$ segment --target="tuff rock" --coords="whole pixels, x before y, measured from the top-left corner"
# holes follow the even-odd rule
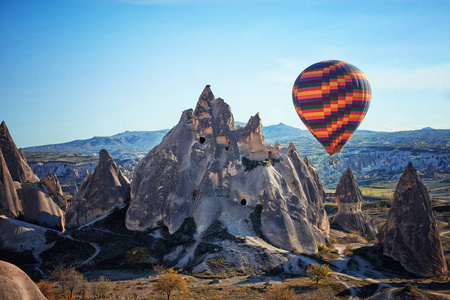
[[[149,152],[136,167],[131,186],[131,199],[125,222],[128,229],[141,231],[164,227],[171,233],[176,232],[186,219],[193,219],[195,226],[195,244],[179,248],[168,254],[167,260],[176,261],[179,268],[198,261],[195,271],[207,270],[207,264],[198,259],[200,246],[205,242],[205,236],[215,228],[239,239],[239,244],[224,240],[217,249],[230,249],[233,244],[234,251],[218,251],[215,255],[224,255],[228,260],[235,261],[241,268],[258,263],[248,249],[262,243],[274,249],[271,256],[274,264],[286,262],[286,250],[295,250],[310,254],[317,252],[316,242],[327,243],[329,225],[323,205],[325,195],[317,172],[310,161],[305,162],[292,143],[287,149],[277,145],[273,147],[264,144],[259,113],[252,117],[244,128],[235,126],[230,107],[220,98],[215,98],[208,85],[200,96],[195,110],[190,109],[183,112],[178,124],[166,134],[161,143]]]
[[[23,209],[22,204],[16,191],[15,185],[10,174],[8,167],[0,149],[0,214],[3,214],[7,216],[16,218],[23,214]]]
[[[22,214],[24,220],[31,222],[36,222],[43,225],[64,230],[64,213],[66,202],[64,198],[56,175],[50,174],[41,180],[34,174],[28,165],[21,149],[17,149],[15,144],[4,121],[0,125],[0,186],[0,213],[10,217],[18,218]]]
[[[20,183],[24,183],[28,181],[33,182],[39,181],[39,178],[33,173],[31,169],[28,165],[22,151],[17,148],[10,134],[5,122],[3,121],[0,125],[0,150],[2,153],[10,174],[13,181],[16,181]]]
[[[19,299],[26,300],[46,300],[46,297],[42,294],[37,286],[26,273],[16,266],[7,262],[0,261],[0,299],[5,300],[15,300]]]
[[[87,176],[82,183],[67,209],[66,218],[66,227],[77,227],[88,223],[98,217],[113,211],[116,208],[123,208],[130,197],[130,182],[122,173],[117,166],[112,157],[107,150],[103,149],[99,151],[99,162],[93,173]]]
[[[436,221],[431,206],[430,198],[427,190],[412,163],[410,162],[405,169],[398,183],[394,193],[392,205],[388,214],[387,222],[380,234],[380,239],[383,243],[383,254],[398,261],[408,271],[419,276],[428,277],[444,277],[447,271],[447,267]]]
[[[378,232],[375,225],[369,216],[365,215],[361,210],[361,206],[364,200],[358,184],[350,167],[344,173],[338,184],[333,198],[338,205],[338,212],[332,219],[331,223],[338,225],[348,232],[353,231],[359,231],[364,236],[371,238],[375,238]]]
[[[65,211],[59,206],[62,195],[53,195],[49,194],[49,190],[44,183],[36,182],[27,182],[22,184],[16,182],[16,188],[23,207],[23,217],[25,221],[32,222],[36,222],[44,226],[59,229],[63,231],[65,230]],[[56,203],[54,199],[58,200]]]

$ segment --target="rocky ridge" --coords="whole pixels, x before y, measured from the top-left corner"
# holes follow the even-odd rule
[[[248,250],[252,242],[270,244],[289,251],[294,249],[303,253],[314,254],[317,250],[317,243],[327,244],[329,225],[323,205],[325,195],[317,172],[310,161],[302,159],[293,144],[286,147],[264,145],[264,137],[261,132],[261,121],[258,114],[252,117],[244,128],[235,126],[230,107],[220,98],[215,98],[208,85],[199,98],[195,111],[190,109],[183,112],[179,122],[163,139],[161,143],[150,151],[137,165],[132,182],[130,204],[126,214],[125,224],[129,230],[149,230],[164,227],[172,234],[190,219],[195,229],[194,245],[190,244],[188,248],[179,247],[166,256],[182,268],[196,260],[196,272],[208,269],[206,260],[214,256],[226,256],[228,261],[257,265],[254,256],[236,248],[234,252],[217,250],[214,254],[209,253],[201,259],[197,256],[200,247],[214,231],[227,232],[228,240],[214,241],[217,249],[229,248],[230,239]],[[279,253],[272,258],[281,261],[288,260]]]

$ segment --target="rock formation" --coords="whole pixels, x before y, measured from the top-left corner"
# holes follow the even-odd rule
[[[123,208],[130,197],[130,182],[122,173],[107,150],[104,149],[99,151],[99,162],[93,173],[86,177],[68,207],[66,217],[66,223],[67,227],[77,227],[87,223],[100,216],[110,212],[117,208]]]
[[[64,198],[56,175],[52,174],[48,175],[40,181],[28,165],[22,151],[17,148],[8,130],[4,121],[0,124],[0,214],[16,218],[22,215],[26,221],[35,222],[39,223],[43,225],[58,228],[64,230],[64,211],[67,204]]]
[[[23,213],[23,209],[22,204],[20,200],[16,191],[15,185],[9,172],[8,167],[5,161],[1,151],[0,152],[0,214],[3,214],[7,216],[16,218]]]
[[[18,150],[14,142],[4,121],[0,125],[0,150],[2,153],[12,179],[20,183],[24,183],[28,181],[35,182],[39,181],[36,175],[34,175],[31,169],[28,165],[22,151]]]
[[[396,288],[384,289],[380,292],[375,295],[371,296],[368,300],[390,300],[394,299],[423,300],[432,300],[439,299],[443,300],[449,298],[443,294],[439,295],[421,290],[416,287],[414,287],[409,284],[408,283],[405,287],[401,288]]]
[[[59,206],[63,211],[65,211],[67,206],[67,202],[64,197],[59,181],[57,177],[54,173],[48,173],[50,174],[46,175],[43,179],[39,181],[39,185],[44,191],[47,194],[52,198],[53,202]]]
[[[3,247],[16,252],[20,252],[26,250],[30,250],[37,254],[41,253],[51,247],[53,243],[47,243],[45,235],[48,229],[36,225],[3,216],[0,216],[0,239],[3,243]]]
[[[187,219],[193,219],[195,223],[197,243],[202,243],[202,237],[216,227],[220,227],[232,236],[239,237],[247,242],[251,239],[262,238],[279,248],[311,254],[317,251],[316,242],[326,243],[329,227],[323,204],[325,198],[320,180],[311,162],[305,162],[292,144],[287,148],[264,145],[264,138],[261,132],[261,121],[258,114],[250,118],[245,128],[235,126],[230,107],[220,98],[215,98],[207,85],[199,99],[195,111],[191,109],[183,112],[179,122],[163,139],[161,143],[150,151],[136,167],[132,183],[130,204],[126,214],[126,227],[131,230],[145,230],[166,226],[170,234],[176,232]],[[228,258],[232,260],[238,257],[250,264],[250,254],[235,253],[234,258],[229,257],[233,253],[227,252]],[[178,258],[180,267],[187,263],[189,259]]]
[[[46,300],[46,297],[42,294],[37,286],[26,273],[14,265],[0,260],[0,299],[5,300],[15,300],[19,299],[26,300]]]
[[[62,195],[52,195],[48,193],[49,191],[45,184],[40,182],[34,183],[28,182],[21,184],[16,184],[17,192],[22,203],[24,220],[31,222],[36,222],[44,226],[46,226],[59,229],[63,231],[65,230],[65,217],[64,219],[65,211],[59,206]],[[57,198],[58,204],[53,200]]]
[[[383,254],[399,261],[404,268],[408,271],[419,276],[430,277],[442,277],[446,275],[447,267],[436,221],[432,211],[430,199],[428,192],[411,161],[407,166],[397,185],[393,198],[392,206],[388,214],[387,221],[379,237],[383,243]]]
[[[361,206],[363,202],[363,198],[357,182],[350,167],[344,173],[340,181],[337,186],[334,196],[335,201],[338,205],[338,213],[333,218],[331,223],[338,225],[348,232],[355,230],[360,232],[364,236],[374,239],[378,232],[371,218],[363,213],[361,209]]]

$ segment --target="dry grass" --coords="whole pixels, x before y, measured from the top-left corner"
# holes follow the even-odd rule
[[[182,293],[178,291],[171,295],[171,299],[194,299],[203,300],[226,299],[244,299],[249,300],[264,299],[268,299],[279,286],[289,290],[295,295],[292,299],[318,299],[322,300],[331,299],[347,299],[349,294],[348,289],[340,282],[335,278],[327,278],[322,280],[316,285],[312,283],[310,279],[306,277],[290,278],[282,281],[277,277],[261,277],[261,280],[251,280],[252,276],[238,276],[220,280],[215,284],[211,284],[212,279],[202,279],[186,275],[183,276],[187,283],[188,291]],[[156,291],[155,287],[157,277],[154,275],[130,280],[111,281],[109,290],[106,294],[105,299],[134,299],[138,300],[149,299],[167,299],[166,295]],[[84,299],[89,300],[94,299],[92,289],[98,281],[92,280],[87,283]],[[63,299],[63,293],[60,284],[56,282],[52,282],[53,288],[57,299]],[[75,291],[75,296],[82,300],[81,291]]]

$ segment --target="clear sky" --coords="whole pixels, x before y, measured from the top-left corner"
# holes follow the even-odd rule
[[[231,107],[236,120],[245,122],[258,111],[265,125],[282,123],[306,129],[294,110],[291,94],[293,83],[300,72],[311,64],[324,60],[335,59],[346,61],[358,67],[367,75],[372,87],[372,103],[360,129],[391,131],[417,129],[428,126],[435,128],[450,128],[450,1],[416,0],[367,1],[313,0],[304,1],[202,0],[0,0],[0,121],[5,120],[18,147],[24,147],[111,135],[128,130],[154,130],[172,128],[178,121],[183,110],[194,107],[205,85],[210,84],[215,96],[223,98]]]

